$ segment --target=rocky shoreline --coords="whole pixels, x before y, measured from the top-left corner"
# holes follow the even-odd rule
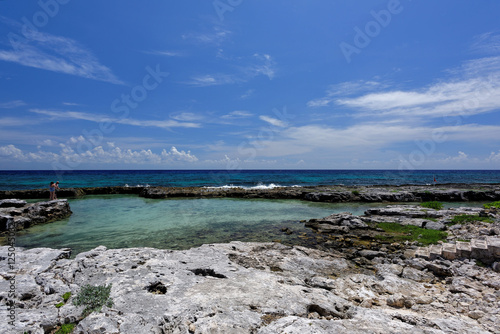
[[[0,318],[0,332],[5,333],[54,333],[64,324],[75,324],[75,333],[350,333],[499,333],[500,328],[500,212],[494,208],[427,208],[413,204],[392,205],[368,210],[360,217],[346,212],[304,222],[314,233],[317,249],[273,243],[244,243],[212,244],[181,251],[146,248],[110,249],[101,246],[72,258],[70,249],[25,249],[6,246],[0,247]],[[255,191],[240,189],[173,188],[105,189],[109,193],[130,193],[154,198],[195,197],[292,198],[319,201],[392,201],[397,195],[401,203],[440,199],[445,201],[498,200],[500,192],[497,185],[453,186],[447,188],[414,186],[394,187],[343,187],[283,188]],[[87,283],[96,286],[111,285],[110,296],[114,303],[88,315],[83,315],[83,307],[72,303]],[[9,200],[1,202],[18,220],[33,205],[19,200]],[[104,192],[102,188],[75,189],[75,197]],[[65,201],[40,202],[39,207],[65,206]],[[389,230],[387,226],[408,228],[408,230]],[[12,252],[16,259],[12,266]]]
[[[433,186],[405,185],[401,186],[340,186],[336,185],[328,186],[300,187],[279,187],[268,189],[225,188],[197,187],[124,187],[120,186],[87,188],[63,188],[58,191],[58,197],[63,198],[75,198],[89,195],[132,194],[148,198],[180,198],[184,197],[215,198],[225,197],[240,198],[295,199],[320,202],[402,202],[440,201],[447,202],[484,201],[495,201],[500,200],[500,184],[445,184]],[[0,191],[0,199],[42,199],[48,197],[48,189],[35,189],[33,190],[8,190]]]

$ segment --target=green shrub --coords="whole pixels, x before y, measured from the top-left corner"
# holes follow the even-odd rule
[[[65,305],[65,303],[63,302],[61,302],[57,304],[54,306],[57,308],[59,308]]]
[[[479,221],[490,223],[494,222],[491,218],[487,217],[481,217],[477,215],[458,215],[454,217],[453,218],[451,222],[454,224],[464,224]]]
[[[360,192],[357,190],[353,190],[352,193],[353,195],[358,196],[360,195]]]
[[[89,314],[93,312],[99,312],[104,305],[111,307],[113,306],[113,300],[109,297],[112,285],[93,286],[87,284],[81,288],[79,293],[73,300],[73,304],[77,306],[84,305],[85,307],[83,312],[83,316],[87,316]]]
[[[60,329],[55,332],[55,334],[68,334],[72,332],[75,326],[75,324],[69,323],[71,324],[66,324],[62,325]]]
[[[488,209],[493,208],[499,208],[500,210],[500,201],[495,201],[497,202],[487,203],[489,204],[484,204],[484,208]]]
[[[424,202],[420,204],[423,207],[432,209],[439,210],[443,208],[443,204],[439,202],[435,201],[430,201],[428,202]]]
[[[388,233],[392,240],[397,242],[406,241],[416,241],[421,243],[424,245],[434,244],[441,240],[446,239],[447,233],[443,231],[434,230],[430,229],[426,229],[419,227],[411,225],[401,225],[397,223],[380,223],[376,225],[387,233]],[[388,238],[382,235],[380,239],[386,239]]]

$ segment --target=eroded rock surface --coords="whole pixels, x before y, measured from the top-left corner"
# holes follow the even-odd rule
[[[61,324],[71,322],[78,323],[74,333],[490,333],[500,331],[498,310],[500,306],[499,275],[490,268],[479,267],[472,261],[450,261],[443,263],[414,258],[392,262],[379,257],[373,271],[362,269],[339,253],[271,243],[250,243],[234,242],[227,244],[206,245],[186,251],[175,251],[146,248],[108,250],[102,246],[69,260],[69,250],[38,249],[16,250],[16,266],[14,271],[7,266],[8,247],[0,247],[0,317],[7,319],[7,305],[12,301],[16,306],[15,328],[4,321],[0,322],[0,332],[5,333],[44,333],[55,329]],[[100,285],[112,284],[111,295],[115,304],[85,318],[81,317],[82,307],[75,307],[71,301],[84,284]],[[449,269],[450,276],[442,276],[428,269],[432,265],[438,265]],[[60,309],[54,306],[62,301],[62,295],[70,290],[73,295]],[[15,298],[8,297],[9,285],[13,278],[16,282]]]
[[[4,232],[11,226],[16,226],[17,231],[37,224],[41,224],[63,219],[71,215],[71,212],[68,201],[65,199],[41,202],[33,203],[28,203],[24,200],[11,199],[0,201],[0,232]]]

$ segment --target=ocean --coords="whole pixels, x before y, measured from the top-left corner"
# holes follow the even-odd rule
[[[132,186],[200,187],[233,187],[256,188],[270,188],[278,186],[354,185],[400,185],[413,184],[418,185],[433,184],[435,179],[437,184],[458,183],[500,183],[500,170],[417,170],[409,171],[387,170],[240,170],[236,171],[232,170],[90,170],[56,171],[0,171],[0,190],[16,190],[48,188],[50,181],[59,181],[62,188],[75,187]]]

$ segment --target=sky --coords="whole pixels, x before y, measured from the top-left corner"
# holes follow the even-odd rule
[[[332,1],[328,0],[221,0],[212,1],[52,0],[28,1],[0,0],[0,169],[76,170],[81,169],[374,169],[500,169],[500,2],[495,0],[474,1],[458,0],[427,1],[395,0]]]

